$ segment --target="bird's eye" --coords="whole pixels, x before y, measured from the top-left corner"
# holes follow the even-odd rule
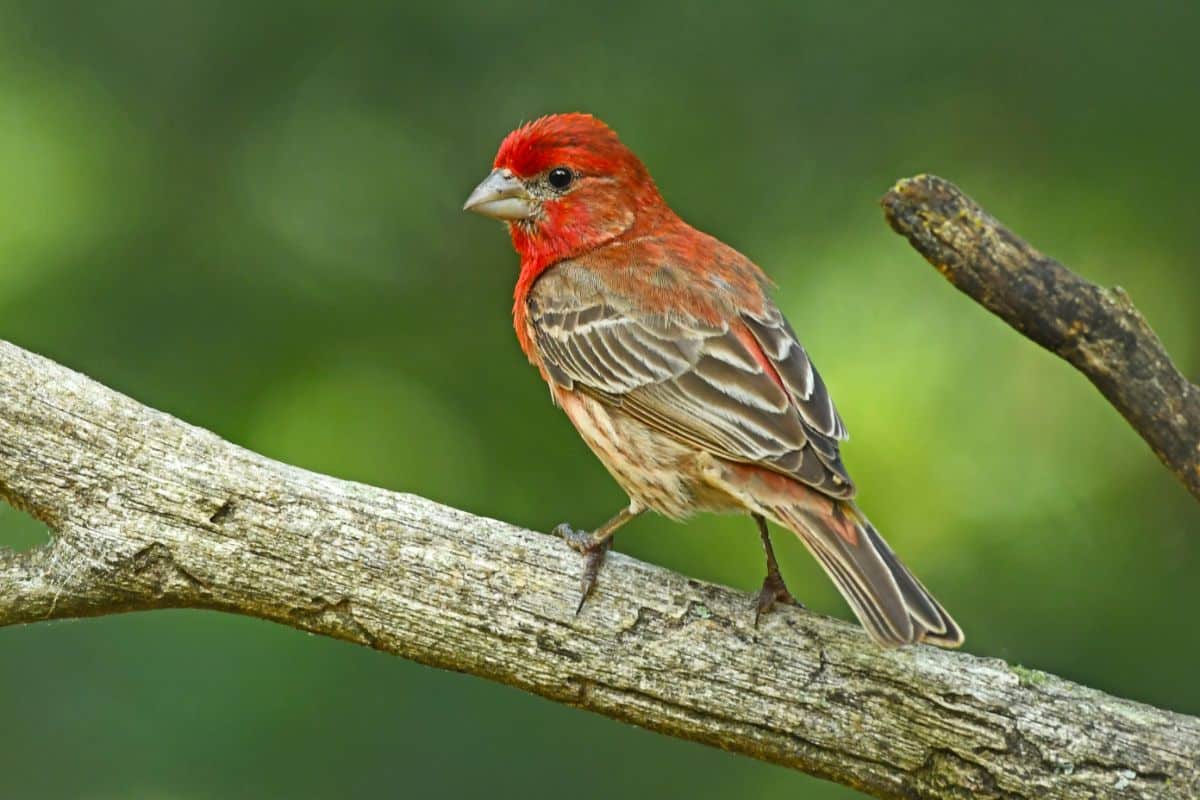
[[[549,171],[547,176],[547,180],[552,187],[558,190],[566,189],[570,185],[574,178],[573,172],[565,167],[557,167]]]

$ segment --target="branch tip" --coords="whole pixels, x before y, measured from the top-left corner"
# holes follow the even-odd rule
[[[1033,247],[995,219],[950,181],[925,174],[899,181],[880,199],[887,222],[953,285],[1027,337],[1071,363],[1094,384],[1192,494],[1200,500],[1200,393],[1175,366],[1162,343],[1121,286],[1105,289],[1093,284]]]

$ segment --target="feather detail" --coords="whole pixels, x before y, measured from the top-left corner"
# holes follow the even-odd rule
[[[798,343],[785,347],[759,331],[782,334],[791,330],[759,323],[753,328],[721,292],[693,287],[685,302],[666,307],[648,304],[638,290],[628,287],[634,276],[603,268],[596,253],[563,262],[546,271],[527,296],[524,317],[535,362],[556,386],[589,395],[669,437],[731,461],[763,465],[840,499],[854,496],[855,487],[839,457],[836,439],[829,434],[838,418],[816,371],[808,364],[808,400],[801,400],[789,372],[797,368],[787,359],[804,351]],[[663,243],[643,241],[631,245],[615,244],[606,249],[626,250],[626,255],[661,255]],[[757,300],[758,316],[766,320],[783,319],[760,290]],[[651,270],[643,269],[633,274],[647,276]],[[771,347],[759,343],[762,335]]]
[[[723,490],[755,512],[760,513],[795,533],[835,584],[871,637],[883,646],[896,646],[923,641],[950,648],[963,644],[964,636],[959,626],[891,550],[880,534],[853,502],[830,497],[760,467],[727,463],[714,459],[708,462],[705,477],[713,487]]]

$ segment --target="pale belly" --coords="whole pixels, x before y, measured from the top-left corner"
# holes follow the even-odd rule
[[[724,512],[744,509],[745,506],[711,480],[713,459],[711,455],[676,441],[651,429],[641,422],[583,394],[555,390],[556,399],[582,437],[634,503],[674,519],[683,519],[698,511]]]

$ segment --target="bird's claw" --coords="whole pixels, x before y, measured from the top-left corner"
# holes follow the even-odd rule
[[[575,529],[563,522],[554,529],[554,534],[562,537],[566,544],[574,550],[584,556],[584,566],[580,583],[580,598],[575,613],[579,614],[588,598],[596,586],[598,575],[607,553],[611,549],[612,543],[611,535],[598,542],[590,532]]]
[[[553,529],[554,535],[560,536],[569,547],[582,554],[586,554],[596,548],[591,532],[575,529],[567,523],[561,523]]]
[[[762,614],[768,612],[778,603],[804,608],[803,604],[794,597],[787,588],[781,576],[777,572],[768,574],[764,579],[761,588],[756,597],[754,624],[756,629]]]

